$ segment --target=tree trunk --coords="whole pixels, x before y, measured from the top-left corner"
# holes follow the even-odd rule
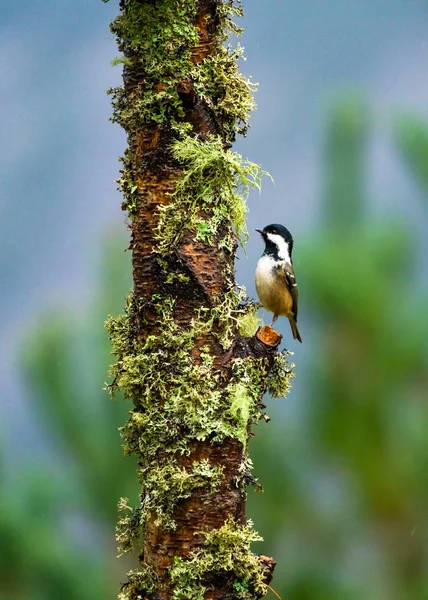
[[[138,598],[256,598],[265,594],[275,561],[252,554],[249,542],[259,539],[245,519],[246,485],[254,480],[246,448],[251,426],[262,416],[262,397],[267,388],[278,395],[285,394],[291,374],[284,354],[277,351],[281,337],[268,327],[256,333],[256,308],[234,284],[234,262],[238,239],[245,240],[245,196],[251,186],[259,187],[260,169],[229,150],[236,133],[246,133],[249,110],[253,107],[251,83],[239,74],[236,63],[241,51],[223,47],[227,29],[237,31],[230,18],[242,12],[237,4],[215,0],[120,0],[121,13],[111,26],[124,57],[124,87],[112,90],[114,119],[125,128],[129,137],[119,184],[130,219],[134,289],[125,314],[107,322],[117,360],[112,369],[112,392],[120,388],[135,405],[122,432],[127,451],[138,454],[142,504],[133,510],[121,499],[125,515],[119,522],[117,536],[123,552],[139,544],[140,569],[129,574],[119,597],[134,600]]]

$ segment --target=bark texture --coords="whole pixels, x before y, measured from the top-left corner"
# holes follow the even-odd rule
[[[246,445],[252,424],[261,416],[262,397],[273,377],[287,388],[291,370],[281,371],[286,363],[277,350],[281,338],[274,332],[258,332],[257,337],[239,335],[239,323],[255,313],[255,307],[238,296],[234,276],[237,222],[228,211],[228,197],[234,202],[244,174],[254,180],[255,166],[241,165],[229,149],[236,133],[246,129],[246,114],[251,104],[251,85],[236,71],[236,57],[223,47],[226,26],[231,26],[230,15],[241,12],[234,2],[151,0],[122,0],[120,17],[111,25],[124,56],[124,87],[113,90],[114,119],[127,130],[129,146],[123,159],[124,167],[119,185],[125,196],[124,208],[129,211],[134,288],[126,316],[108,322],[117,361],[113,368],[112,392],[119,387],[135,404],[123,434],[129,451],[138,453],[142,488],[141,505],[119,524],[128,550],[142,532],[141,570],[130,574],[121,592],[120,598],[207,598],[258,598],[266,592],[262,584],[271,582],[274,560],[253,555],[248,545],[256,537],[245,518],[246,484],[253,480]],[[181,160],[174,150],[196,140],[195,157]],[[207,162],[197,171],[198,152]],[[205,156],[209,147],[216,151],[215,160]],[[222,184],[217,177],[222,168],[226,174]]]

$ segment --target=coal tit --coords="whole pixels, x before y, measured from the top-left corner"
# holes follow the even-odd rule
[[[279,224],[272,224],[267,226],[262,230],[256,229],[262,236],[265,243],[265,250],[256,267],[255,278],[256,290],[263,307],[274,314],[272,324],[277,320],[278,316],[286,316],[289,320],[294,340],[302,341],[296,324],[298,311],[298,294],[297,285],[292,263],[293,238],[287,228]]]

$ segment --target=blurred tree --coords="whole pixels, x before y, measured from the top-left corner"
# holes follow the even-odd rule
[[[82,317],[70,310],[48,310],[24,344],[23,364],[27,382],[42,422],[48,455],[55,452],[55,458],[31,470],[28,466],[16,477],[6,482],[0,500],[0,598],[44,599],[85,600],[104,599],[112,595],[119,577],[113,536],[117,497],[126,490],[130,498],[137,498],[138,487],[135,481],[135,462],[124,458],[116,428],[122,423],[129,408],[124,403],[108,401],[103,385],[110,360],[108,338],[103,326],[105,314],[119,310],[131,281],[129,257],[123,252],[124,240],[112,235],[105,239],[100,288]],[[61,457],[60,464],[55,461],[59,453]]]
[[[412,114],[407,113],[398,116],[394,125],[394,135],[397,146],[403,158],[413,173],[424,193],[428,194],[428,128],[427,123],[420,118]]]

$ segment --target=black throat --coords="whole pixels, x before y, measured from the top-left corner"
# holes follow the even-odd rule
[[[278,248],[277,244],[273,242],[266,236],[264,236],[265,246],[264,254],[271,257],[277,261],[283,261],[279,257]],[[288,246],[288,251],[290,259],[292,261],[293,239],[287,240]]]

